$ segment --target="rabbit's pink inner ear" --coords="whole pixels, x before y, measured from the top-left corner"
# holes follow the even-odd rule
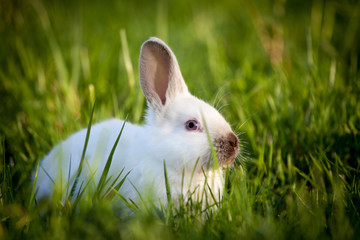
[[[156,72],[153,80],[152,81],[154,85],[153,84],[153,88],[161,100],[162,104],[165,105],[166,99],[166,94],[169,82],[169,71],[168,67],[165,67],[164,64],[157,64]]]
[[[169,83],[169,79],[170,65],[171,58],[169,54],[162,46],[157,43],[153,42],[146,42],[142,48],[140,63],[140,75],[141,85],[147,100],[151,103],[157,100],[152,98],[156,96],[160,99],[163,106],[166,102],[166,94],[168,87]]]

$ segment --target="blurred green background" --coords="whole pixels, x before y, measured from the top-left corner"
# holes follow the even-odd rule
[[[360,108],[359,42],[360,2],[355,0],[299,1],[282,0],[264,1],[229,0],[217,1],[90,1],[0,0],[0,134],[1,178],[0,237],[32,237],[39,228],[47,236],[60,232],[59,238],[66,238],[88,226],[88,215],[70,216],[75,225],[66,225],[60,214],[52,213],[51,217],[35,217],[33,208],[27,206],[31,189],[29,180],[36,163],[58,142],[73,132],[87,125],[91,108],[96,97],[95,122],[111,117],[128,118],[132,122],[142,124],[146,104],[138,82],[138,58],[141,44],[151,36],[156,36],[167,42],[177,56],[184,78],[193,94],[219,107],[242,140],[242,153],[231,172],[230,196],[221,212],[199,221],[199,225],[188,223],[183,229],[178,222],[171,224],[161,219],[141,217],[126,227],[151,232],[143,236],[132,233],[134,238],[169,237],[200,238],[204,237],[289,238],[356,238],[360,228],[359,214]],[[124,236],[120,229],[124,220],[112,216],[102,221],[109,221],[109,229],[95,228],[105,223],[100,220],[84,236]],[[235,198],[250,203],[235,207],[230,205]],[[247,170],[246,179],[239,178],[241,166]],[[100,210],[88,214],[95,217],[104,209]]]

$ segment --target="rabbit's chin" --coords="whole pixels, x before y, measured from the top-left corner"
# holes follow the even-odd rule
[[[219,166],[224,168],[227,167],[231,167],[233,164],[237,156],[238,152],[238,150],[237,149],[230,152],[217,152],[217,155]]]
[[[233,156],[233,157],[225,159],[221,159],[221,158],[218,159],[220,167],[224,168],[229,167],[231,167],[233,164],[236,158],[236,156]]]
[[[219,167],[224,168],[231,167],[233,164],[236,158],[236,156],[234,156],[230,158],[222,158],[221,156],[217,156],[218,163]],[[214,160],[211,156],[210,159],[207,164],[202,165],[205,166],[207,166],[208,169],[210,169],[214,167]]]
[[[231,167],[235,161],[237,154],[234,153],[233,156],[228,156],[226,157],[218,153],[217,154],[218,167],[223,168]],[[213,169],[215,164],[215,160],[210,153],[208,157],[204,157],[200,162],[203,164],[200,164],[201,168],[205,170],[205,169],[209,170]]]

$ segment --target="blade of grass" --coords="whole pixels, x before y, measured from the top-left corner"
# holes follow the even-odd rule
[[[81,183],[78,193],[75,199],[75,200],[72,205],[72,209],[75,209],[79,203],[82,197],[83,196],[88,185],[91,181],[90,179],[89,179],[84,186],[82,190],[81,187],[82,187],[84,182]]]
[[[199,157],[196,161],[192,171],[189,183],[188,190],[189,192],[191,185],[197,166],[200,159]]]
[[[35,192],[36,186],[37,181],[38,173],[40,162],[38,162],[34,178],[34,180],[33,184],[30,198],[29,202],[28,209],[30,209],[34,201]]]
[[[168,204],[171,204],[172,200],[171,195],[170,185],[169,183],[168,176],[166,167],[166,163],[165,159],[163,163],[164,169],[165,185],[167,198]]]
[[[111,165],[114,153],[121,136],[127,120],[127,117],[126,117],[123,123],[122,127],[118,136],[114,144],[110,153],[103,171],[97,187],[96,194],[97,195],[99,195],[102,190],[105,186],[106,179]]]
[[[118,179],[119,179],[125,168],[126,167],[123,167],[119,174],[117,176],[114,180],[110,185],[107,190],[103,196],[104,198],[111,190],[112,192],[112,189]]]
[[[202,114],[202,118],[203,120],[206,133],[210,147],[211,155],[212,156],[214,165],[213,167],[216,171],[219,167],[219,165],[217,155],[215,150],[214,147],[209,131],[207,125],[205,118],[203,114],[204,113],[200,113]]]
[[[128,175],[130,174],[131,170],[126,174],[118,184],[114,187],[114,185],[122,173],[124,169],[123,167],[123,170],[121,172],[110,187],[111,191],[119,191],[119,190],[125,181]],[[108,193],[107,197],[110,198],[114,195],[110,195],[110,191],[109,189]]]
[[[133,181],[129,180],[130,183],[134,189],[137,193],[141,202],[145,208],[146,211],[149,212],[150,212],[149,208],[148,208],[147,204],[142,196],[140,192],[137,188],[132,182]],[[136,205],[134,201],[131,199],[129,199],[132,203]]]
[[[131,170],[124,176],[124,178],[113,188],[118,191],[121,187],[129,174],[130,174]]]
[[[85,155],[86,151],[89,140],[92,123],[94,112],[95,107],[96,103],[96,98],[92,108],[88,125],[85,141],[82,154],[81,157],[80,163],[78,168],[77,171],[74,183],[71,189],[70,194],[68,198],[68,200],[72,197],[74,193],[77,186],[78,180],[82,171],[83,161],[84,163]]]
[[[165,222],[168,224],[173,224],[174,218],[172,208],[173,210],[173,204],[172,200],[170,184],[169,182],[167,170],[166,166],[166,162],[164,159],[164,172],[165,184],[167,199],[168,203],[166,209],[166,218]]]
[[[130,201],[126,200],[125,197],[122,196],[119,192],[114,189],[111,190],[113,190],[113,194],[120,198],[120,199],[131,211],[135,211],[139,208],[138,207],[130,198]],[[129,214],[120,206],[120,207],[124,212],[127,216]]]

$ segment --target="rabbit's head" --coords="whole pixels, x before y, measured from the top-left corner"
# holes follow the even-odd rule
[[[211,148],[209,142],[209,137],[212,142],[219,161],[219,166],[228,166],[233,163],[238,153],[239,140],[232,130],[230,126],[219,112],[214,108],[208,104],[190,94],[181,74],[180,69],[175,56],[169,47],[162,40],[155,38],[151,38],[143,44],[141,49],[139,66],[140,72],[140,84],[148,103],[147,122],[147,126],[151,131],[153,141],[152,143],[154,151],[158,152],[157,157],[175,164],[181,166],[178,161],[184,161],[190,166],[199,160],[199,166],[206,166],[211,158]]]

